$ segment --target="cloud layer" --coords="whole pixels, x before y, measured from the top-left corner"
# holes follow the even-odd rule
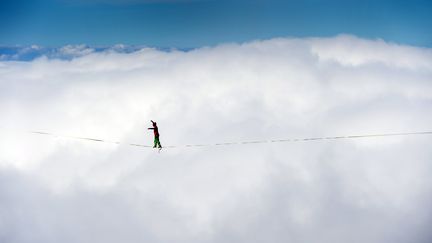
[[[276,39],[238,44],[227,44],[188,51],[164,51],[148,48],[126,53],[111,50],[95,51],[86,47],[63,47],[64,52],[72,56],[67,60],[44,56],[28,62],[15,61],[0,62],[0,111],[2,135],[0,139],[0,241],[9,243],[34,242],[368,242],[430,242],[432,182],[429,173],[432,168],[431,138],[427,136],[383,138],[202,148],[165,149],[160,154],[152,150],[120,145],[87,142],[27,134],[23,131],[36,129],[67,135],[83,136],[130,142],[152,144],[152,134],[147,129],[150,119],[156,120],[160,127],[162,145],[287,138],[430,130],[432,122],[432,50],[361,39],[350,36],[339,36],[332,38]]]

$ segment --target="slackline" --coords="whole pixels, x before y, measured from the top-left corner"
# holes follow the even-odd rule
[[[352,139],[365,138],[374,138],[381,137],[400,136],[423,135],[432,135],[432,131],[424,131],[420,132],[406,132],[392,133],[370,134],[351,135],[345,136],[329,136],[321,137],[299,138],[283,139],[261,140],[250,141],[228,142],[215,143],[201,144],[191,144],[177,145],[163,146],[163,148],[173,148],[196,147],[226,146],[237,145],[259,144],[272,143],[295,142],[302,142],[322,140]],[[122,145],[120,144],[126,145],[147,148],[153,148],[153,146],[141,144],[120,142],[116,141],[111,141],[103,139],[95,138],[72,136],[64,135],[60,135],[52,133],[40,131],[26,131],[29,133],[49,136],[63,138],[83,140],[91,141],[96,142],[108,143]]]

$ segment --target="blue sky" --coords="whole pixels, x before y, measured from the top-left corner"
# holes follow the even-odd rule
[[[340,0],[333,1],[313,0],[294,1],[258,0],[245,1],[239,0],[227,1],[223,0],[167,1],[159,1],[131,0],[127,1],[113,0],[93,0],[89,1],[73,0],[1,0],[0,5],[0,46],[36,44],[46,46],[59,46],[67,44],[111,45],[119,43],[133,45],[145,45],[161,47],[197,47],[225,42],[241,42],[256,39],[267,39],[277,37],[291,37],[332,36],[343,33],[355,35],[366,38],[381,38],[387,41],[418,46],[432,46],[432,1],[420,0],[406,1],[398,0],[366,1]]]

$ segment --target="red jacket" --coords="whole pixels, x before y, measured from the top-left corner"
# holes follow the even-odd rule
[[[159,135],[158,128],[156,122],[153,122],[153,128],[148,128],[154,131],[154,135],[155,137],[159,137],[160,133]]]

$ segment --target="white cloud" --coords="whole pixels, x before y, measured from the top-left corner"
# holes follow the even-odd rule
[[[93,50],[95,49],[90,48],[85,45],[67,45],[59,49],[58,54],[60,56],[78,57],[87,55],[95,51]]]
[[[108,140],[152,144],[152,134],[147,129],[151,118],[160,125],[162,145],[358,134],[368,133],[430,130],[432,97],[432,55],[430,49],[402,46],[348,36],[339,36],[334,38],[277,39],[196,49],[188,52],[174,51],[167,52],[146,48],[130,53],[88,51],[87,47],[65,48],[80,56],[69,60],[59,60],[43,57],[30,62],[0,62],[0,115],[1,119],[0,156],[0,242],[304,242],[430,242],[432,182],[430,176],[432,156],[429,136],[402,137],[198,148],[165,149],[159,154],[155,151],[127,146],[47,137],[20,132],[26,130],[44,130],[60,134],[104,138]]]

